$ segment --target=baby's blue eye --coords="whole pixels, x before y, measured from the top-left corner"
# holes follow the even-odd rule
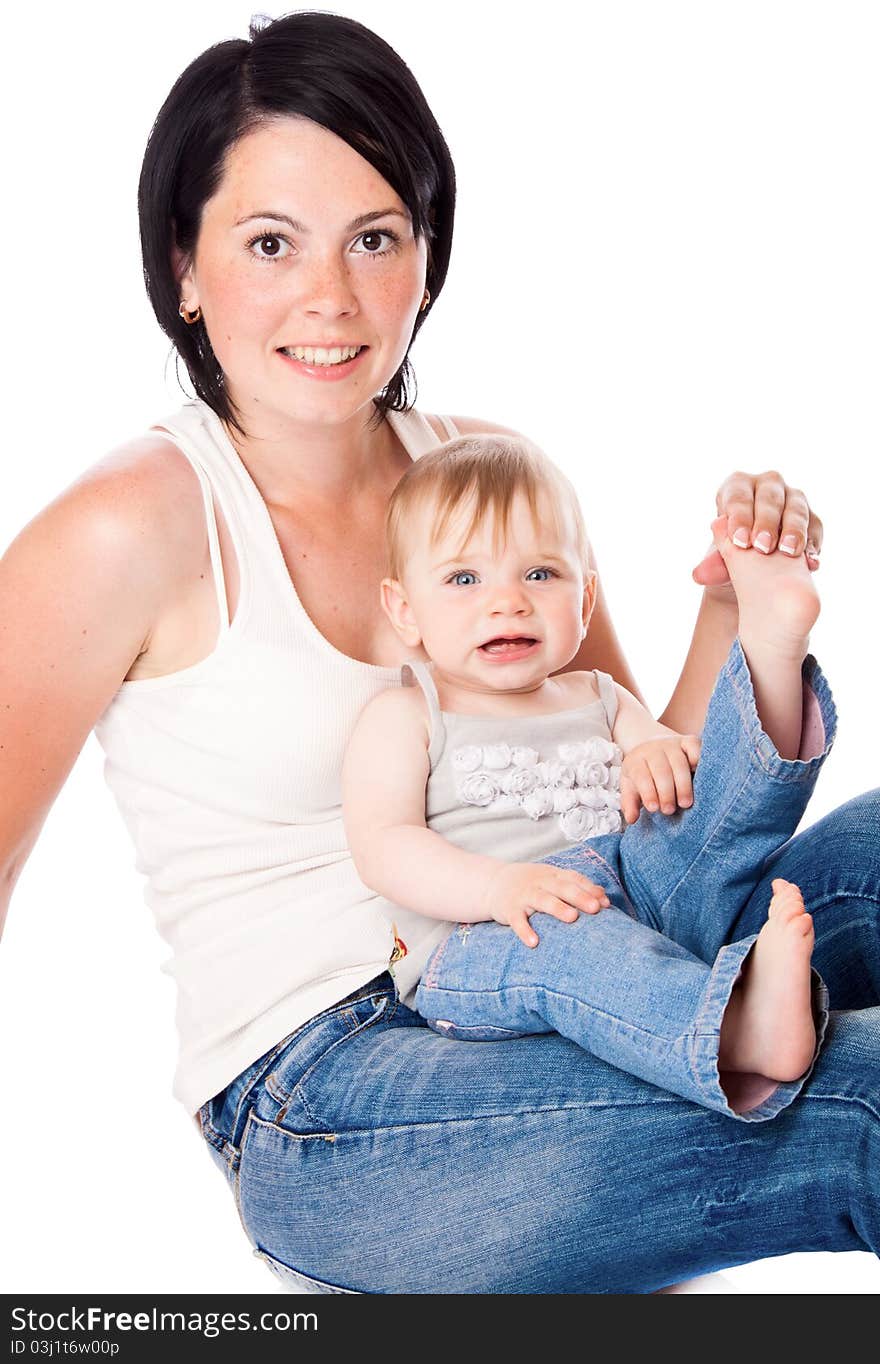
[[[460,571],[452,576],[449,581],[454,584],[466,586],[475,584],[477,580],[476,574],[470,571]]]
[[[527,580],[538,581],[545,581],[554,576],[553,571],[547,568],[537,568],[529,571],[527,575]],[[537,575],[539,574],[544,576],[536,578],[532,575]]]

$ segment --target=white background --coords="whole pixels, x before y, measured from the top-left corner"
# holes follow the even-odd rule
[[[459,210],[451,278],[414,353],[423,409],[489,417],[529,433],[572,475],[581,493],[619,633],[646,696],[661,709],[682,663],[699,594],[689,576],[707,541],[715,488],[730,470],[776,468],[805,489],[828,527],[819,582],[825,606],[813,642],[832,679],[841,715],[840,739],[823,775],[810,820],[877,781],[876,515],[880,492],[878,457],[880,22],[875,4],[770,0],[512,4],[490,0],[366,3],[335,6],[378,30],[412,66],[445,132],[459,170]],[[91,738],[51,815],[14,898],[0,961],[3,1189],[0,1288],[7,1291],[279,1291],[252,1257],[221,1179],[169,1089],[174,1060],[173,998],[122,824],[102,783],[100,754]],[[7,33],[2,92],[4,423],[0,547],[80,470],[181,402],[166,344],[149,311],[140,276],[135,197],[140,158],[153,117],[180,69],[213,41],[245,34],[250,10],[226,0],[157,0],[125,16],[116,4],[48,5]],[[792,1257],[727,1273],[739,1291],[879,1291],[880,1271],[870,1255]]]

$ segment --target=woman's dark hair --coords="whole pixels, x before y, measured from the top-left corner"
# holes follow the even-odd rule
[[[149,137],[139,181],[138,203],[145,284],[157,319],[183,359],[196,392],[224,421],[242,430],[202,321],[190,326],[179,316],[179,290],[173,267],[172,247],[189,257],[195,249],[204,204],[218,188],[228,150],[244,133],[275,116],[303,116],[337,135],[369,162],[395,190],[411,214],[414,236],[426,238],[429,307],[417,315],[412,341],[443,287],[449,261],[455,204],[455,174],[448,147],[412,73],[390,46],[366,27],[346,17],[305,10],[268,22],[252,21],[249,40],[230,40],[211,47],[188,66],[176,82],[161,109]],[[407,385],[414,379],[408,355],[376,402],[378,420],[389,410],[404,410],[414,402]]]

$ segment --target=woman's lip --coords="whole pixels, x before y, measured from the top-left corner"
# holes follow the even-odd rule
[[[363,346],[357,355],[351,359],[335,365],[317,365],[297,360],[280,349],[275,352],[286,364],[305,377],[309,377],[326,382],[331,382],[345,378],[350,374],[368,352],[369,347]]]

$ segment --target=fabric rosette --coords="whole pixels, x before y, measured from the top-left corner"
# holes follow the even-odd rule
[[[468,773],[459,785],[459,796],[464,803],[477,806],[488,806],[502,794],[499,786],[496,780],[486,772],[480,771]]]
[[[507,768],[511,761],[511,749],[507,744],[485,745],[483,751],[483,766],[491,770],[499,771]]]
[[[520,799],[526,796],[540,784],[537,768],[533,767],[514,767],[503,775],[501,779],[501,786],[505,793]]]
[[[452,760],[454,771],[469,773],[476,771],[482,764],[482,748],[475,746],[460,746],[453,751]]]
[[[607,781],[609,773],[607,766],[601,761],[595,759],[582,761],[577,767],[577,778],[578,784],[585,787],[590,786],[603,786]]]
[[[553,802],[554,794],[551,788],[543,786],[537,786],[522,799],[521,805],[526,814],[535,821],[553,812],[554,806]]]
[[[551,787],[574,787],[576,778],[575,769],[569,764],[552,761],[542,761],[537,766],[537,770],[541,784]]]
[[[553,789],[553,807],[555,813],[563,813],[568,810],[575,808],[578,804],[578,799],[577,792],[572,789],[564,787],[558,787]]]
[[[584,743],[584,751],[583,760],[588,762],[595,761],[605,764],[609,764],[620,761],[621,751],[617,745],[601,736],[592,736]]]
[[[598,829],[599,816],[597,812],[583,806],[579,805],[561,814],[559,822],[563,832],[567,838],[574,842],[581,841],[595,835]]]

